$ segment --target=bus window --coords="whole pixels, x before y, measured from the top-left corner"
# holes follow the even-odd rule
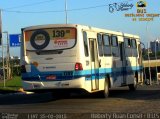
[[[125,46],[129,48],[131,48],[132,45],[131,42],[130,38],[125,38]]]
[[[112,55],[116,57],[119,57],[119,53],[118,40],[117,36],[111,36],[112,48]]]
[[[111,49],[110,40],[110,36],[105,34],[106,35],[103,35],[104,49],[103,49],[104,51],[104,55],[107,56],[111,56]]]
[[[132,39],[132,44],[133,48],[137,48],[136,40],[134,39]]]
[[[103,48],[102,35],[98,33],[97,35],[98,45],[99,52],[99,56],[103,56]]]
[[[132,53],[133,57],[137,57],[138,56],[137,47],[136,39],[132,39],[131,42],[132,40]]]
[[[130,38],[124,38],[125,46],[125,54],[127,57],[131,57],[132,55],[132,50],[131,45],[132,47]]]
[[[89,56],[88,49],[87,34],[84,30],[83,32],[83,35],[84,47],[85,56],[88,57]]]

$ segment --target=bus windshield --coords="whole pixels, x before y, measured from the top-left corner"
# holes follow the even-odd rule
[[[27,29],[24,33],[24,39],[26,46],[26,50],[29,51],[49,51],[58,50],[69,49],[74,47],[76,43],[76,29],[74,28],[51,28],[47,29],[47,28],[45,29],[28,30]]]

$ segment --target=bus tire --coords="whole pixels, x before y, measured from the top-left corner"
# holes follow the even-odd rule
[[[108,98],[109,94],[109,79],[107,77],[105,81],[104,84],[105,82],[104,86],[104,90],[102,91],[101,92],[101,97],[104,98]]]
[[[130,91],[135,91],[137,88],[137,75],[134,79],[134,83],[133,84],[129,84],[128,86]]]
[[[38,50],[45,49],[43,48],[47,47],[50,41],[50,37],[48,33],[46,31],[42,30],[38,30],[34,32],[31,37],[30,44],[31,42],[32,47]],[[41,34],[45,37],[44,42],[44,43],[40,45],[36,44],[35,37],[40,34]]]

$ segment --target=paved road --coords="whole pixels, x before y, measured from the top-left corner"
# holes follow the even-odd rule
[[[10,99],[11,102],[7,104],[1,102],[0,111],[0,112],[21,113],[37,113],[41,114],[46,113],[64,113],[68,115],[63,115],[70,118],[77,116],[75,117],[77,118],[87,118],[87,115],[83,114],[84,113],[89,113],[87,114],[94,113],[124,113],[136,113],[140,114],[145,113],[145,114],[150,113],[155,113],[157,116],[157,118],[160,118],[160,114],[158,115],[156,114],[160,113],[160,85],[155,85],[153,86],[139,86],[137,90],[138,91],[132,92],[128,91],[128,88],[122,88],[110,91],[110,97],[106,99],[98,98],[94,98],[86,95],[84,96],[71,96],[70,98],[56,99],[46,100],[45,102],[41,100],[40,99],[38,103],[36,103],[32,100],[28,101],[27,102],[17,98],[18,99],[14,98],[14,100]],[[47,96],[44,96],[43,99],[47,99]],[[75,113],[71,115],[67,113]],[[26,98],[27,101],[30,98]],[[35,99],[37,97],[34,97],[34,101]],[[91,116],[95,116],[97,115],[93,115]],[[154,116],[156,115],[152,115],[150,116]]]

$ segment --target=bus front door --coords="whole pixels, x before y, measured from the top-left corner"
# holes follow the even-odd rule
[[[96,39],[91,38],[89,39],[90,51],[90,60],[91,64],[90,62],[91,66],[91,84],[92,92],[94,90],[98,90],[99,88],[99,64],[98,55],[97,46]]]

